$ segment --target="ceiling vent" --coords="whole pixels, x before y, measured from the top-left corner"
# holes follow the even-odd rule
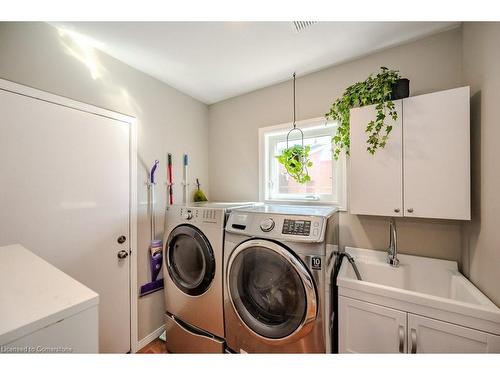
[[[296,33],[299,33],[304,31],[304,30],[317,23],[319,21],[293,21],[293,28]]]

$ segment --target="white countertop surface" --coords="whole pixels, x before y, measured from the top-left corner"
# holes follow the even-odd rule
[[[98,294],[72,278],[19,244],[0,247],[0,345],[6,344],[17,339],[98,304],[99,300]]]

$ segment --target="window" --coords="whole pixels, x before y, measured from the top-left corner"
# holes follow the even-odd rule
[[[259,129],[260,153],[260,171],[261,183],[260,190],[261,200],[270,201],[311,202],[337,204],[345,208],[345,159],[344,155],[336,162],[332,155],[332,146],[331,139],[336,130],[336,123],[326,123],[325,118],[302,121],[296,124],[304,132],[304,145],[310,145],[310,159],[314,165],[307,170],[312,180],[304,184],[297,183],[286,171],[276,158],[287,146],[286,136],[293,125],[286,124]],[[292,132],[289,138],[288,147],[301,143],[300,132]]]

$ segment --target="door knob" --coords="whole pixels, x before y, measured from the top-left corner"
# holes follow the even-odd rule
[[[400,209],[399,208],[395,208],[394,211],[395,213],[399,213],[400,211]]]
[[[124,259],[128,256],[128,252],[126,250],[122,250],[117,253],[117,257],[120,259]]]
[[[409,208],[406,210],[410,213],[413,213],[414,209],[413,211],[413,208]]]

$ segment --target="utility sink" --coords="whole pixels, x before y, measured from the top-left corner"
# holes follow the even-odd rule
[[[387,252],[347,247],[345,251],[353,257],[360,273],[362,280],[357,280],[356,275],[350,263],[344,258],[337,280],[340,295],[359,299],[386,306],[422,314],[426,316],[431,315],[450,322],[450,315],[455,323],[486,330],[500,334],[500,309],[494,304],[465,277],[460,273],[456,262],[423,257],[398,254],[400,262],[399,267],[393,267],[387,263]]]

